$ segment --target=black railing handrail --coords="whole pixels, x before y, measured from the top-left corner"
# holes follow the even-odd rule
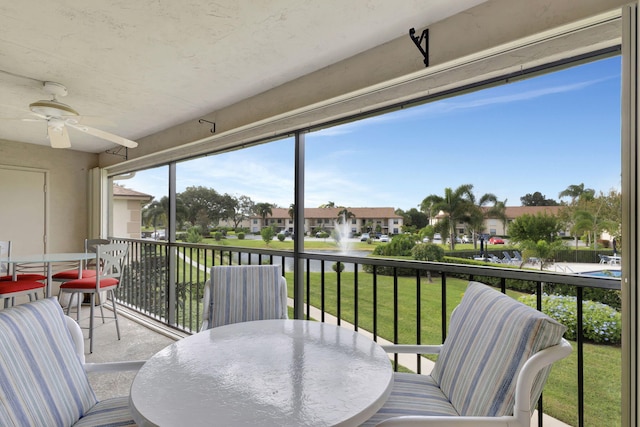
[[[362,265],[375,265],[396,268],[414,269],[435,272],[473,276],[490,276],[502,279],[506,279],[565,284],[582,288],[596,288],[621,290],[620,278],[612,277],[597,277],[576,273],[567,273],[484,265],[475,265],[412,260],[407,259],[385,258],[371,256],[365,257],[358,257],[341,254],[337,250],[335,254],[299,251],[299,258],[350,263]],[[279,257],[293,257],[293,251],[286,250],[253,248],[225,245],[188,243],[182,242],[150,241],[133,239],[116,238],[118,241],[144,243],[152,243],[166,246],[230,252],[258,254]]]

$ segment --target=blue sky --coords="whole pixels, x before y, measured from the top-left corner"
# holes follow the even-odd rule
[[[515,82],[307,134],[305,207],[315,207],[331,201],[340,206],[357,207],[375,207],[388,206],[407,210],[418,206],[423,199],[432,194],[443,195],[445,187],[473,184],[476,196],[491,192],[510,206],[521,206],[520,197],[537,191],[558,201],[558,194],[570,185],[582,183],[598,191],[620,190],[621,155],[620,142],[620,57],[613,57],[557,72]],[[293,138],[256,147],[179,163],[177,169],[179,193],[189,186],[203,186],[236,196],[247,195],[256,203],[269,202],[287,208],[293,201]],[[159,197],[167,194],[166,167],[137,173],[135,178],[119,182],[129,188]]]

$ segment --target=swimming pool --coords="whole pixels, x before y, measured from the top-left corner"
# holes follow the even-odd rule
[[[620,278],[621,276],[621,271],[619,270],[600,270],[598,271],[583,272],[579,274],[600,277],[611,277]]]

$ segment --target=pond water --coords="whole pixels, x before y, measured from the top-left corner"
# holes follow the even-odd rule
[[[252,254],[242,253],[241,260],[241,264],[258,264],[259,260],[258,254]],[[310,272],[321,272],[321,260],[310,260]],[[370,251],[350,251],[344,255],[358,257],[365,257],[371,253]],[[289,272],[293,271],[293,266],[294,260],[291,258],[285,258],[285,272]],[[350,263],[345,263],[345,269],[342,271],[349,272],[354,272],[354,265]],[[332,271],[333,262],[325,262],[325,272]],[[282,265],[282,257],[274,257],[274,264]],[[324,251],[316,250],[312,252],[325,254],[330,253],[338,254],[334,251]],[[359,265],[359,271],[362,271],[362,265]],[[263,256],[263,260],[268,259]]]

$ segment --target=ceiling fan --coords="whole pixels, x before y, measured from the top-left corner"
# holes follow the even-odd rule
[[[81,124],[74,118],[80,115],[77,111],[68,105],[58,101],[56,97],[62,97],[67,95],[67,90],[65,86],[58,83],[46,81],[44,84],[44,90],[52,96],[52,100],[40,100],[30,104],[29,108],[34,115],[40,118],[35,121],[47,120],[48,129],[47,133],[52,148],[70,148],[71,144],[67,128],[70,127],[105,140],[130,148],[138,147],[138,143],[129,139]]]

